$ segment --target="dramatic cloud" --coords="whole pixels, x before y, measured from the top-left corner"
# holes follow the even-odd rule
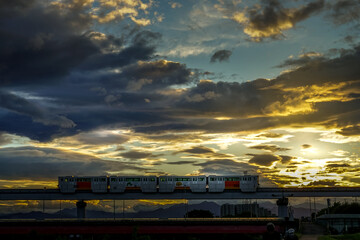
[[[276,155],[266,154],[254,155],[256,154],[249,154],[247,155],[254,156],[249,160],[249,164],[250,163],[261,166],[271,166],[273,163],[281,160],[281,157]]]
[[[183,153],[188,153],[187,157],[197,158],[204,159],[228,159],[233,157],[233,155],[229,154],[218,153],[215,149],[210,148],[201,146],[197,146],[199,147],[193,147],[189,149],[185,149],[180,151],[175,152],[174,154]]]
[[[239,174],[246,170],[253,174],[259,174],[262,182],[288,186],[318,184],[326,180],[353,186],[357,184],[360,105],[360,48],[356,34],[358,2],[346,0],[334,1],[313,0],[305,2],[272,0],[255,3],[247,1],[208,1],[191,2],[184,8],[172,1],[161,7],[152,0],[100,0],[59,0],[53,1],[15,0],[0,2],[0,152],[1,176],[12,181],[46,181],[58,175],[145,174]],[[235,60],[223,65],[210,63],[228,61],[230,57]],[[267,39],[283,39],[282,43],[265,41]],[[329,16],[336,24],[328,27]],[[245,34],[233,30],[241,27]],[[290,42],[285,38],[286,30],[289,34]],[[311,18],[322,11],[318,17]]]
[[[355,0],[339,0],[338,1],[334,1],[334,2],[329,4],[329,9],[330,7],[331,11],[329,14],[329,16],[333,21],[336,25],[344,24],[355,21],[358,21],[360,18],[360,2]]]
[[[3,145],[10,143],[11,143],[11,137],[7,134],[4,132],[0,132],[0,146]]]
[[[86,10],[92,7],[92,11],[87,12],[88,16],[102,24],[112,22],[118,22],[126,18],[130,19],[132,21],[136,24],[141,26],[145,26],[151,24],[151,20],[146,17],[148,13],[148,9],[152,7],[153,1],[134,0],[130,1],[124,0],[109,0],[111,1],[103,0],[99,1],[89,0],[59,0],[52,2],[52,5],[61,9],[66,9],[70,10],[77,9]]]
[[[57,176],[66,175],[66,176],[73,175],[84,175],[88,176],[95,175],[107,175],[110,173],[127,173],[131,171],[137,172],[146,170],[146,168],[136,166],[129,163],[124,163],[117,161],[107,161],[88,155],[81,154],[46,148],[41,148],[23,147],[21,148],[4,148],[0,149],[0,162],[2,166],[0,172],[1,179],[9,180],[24,179],[57,181]]]
[[[298,58],[290,58],[286,60],[285,60],[282,64],[275,66],[280,68],[287,67],[296,67],[305,65],[309,63],[311,64],[318,63],[325,59],[322,55],[322,54],[314,52],[307,52],[309,53],[305,53],[298,56]]]
[[[276,145],[270,145],[262,144],[264,145],[259,145],[251,146],[248,148],[253,149],[264,150],[273,152],[280,151],[286,151],[291,149],[287,148],[282,148]]]
[[[0,107],[19,114],[29,116],[36,122],[40,122],[46,125],[52,125],[59,126],[63,128],[70,128],[75,126],[74,122],[63,116],[61,116],[51,113],[47,110],[40,107],[32,103],[25,99],[9,93],[3,92],[0,89]]]
[[[206,174],[204,175],[215,174],[223,175],[230,174],[236,174],[236,175],[244,173],[246,171],[248,171],[248,174],[253,174],[257,171],[257,167],[244,163],[228,159],[223,159],[221,160],[210,160],[203,163],[196,163],[192,165],[201,167],[199,171],[200,174]]]
[[[354,125],[356,126],[350,126],[343,128],[339,131],[336,132],[344,136],[355,136],[360,135],[360,126],[358,125]]]
[[[162,155],[155,155],[150,152],[146,152],[133,150],[131,151],[130,151],[119,154],[119,156],[130,159],[155,159]]]
[[[219,61],[217,62],[228,61],[232,53],[231,51],[227,50],[218,50],[220,51],[216,51],[212,56],[210,60],[210,62],[215,63],[213,62]]]
[[[302,147],[303,149],[307,149],[313,147],[311,145],[307,144],[303,144]]]
[[[294,28],[297,23],[306,19],[322,10],[324,6],[324,0],[319,0],[311,2],[303,6],[288,8],[283,7],[280,1],[276,0],[272,0],[270,1],[262,1],[262,5],[257,5],[241,11],[227,8],[220,8],[231,19],[243,25],[244,29],[244,33],[251,37],[252,40],[259,42],[266,38],[278,39],[283,38],[283,31]]]

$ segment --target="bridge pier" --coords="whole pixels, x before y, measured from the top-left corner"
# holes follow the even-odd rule
[[[81,200],[77,202],[76,201],[77,213],[77,218],[80,219],[85,219],[86,214],[85,216],[85,214],[86,210],[85,212],[86,205],[87,205],[85,201]]]
[[[277,203],[278,209],[278,217],[282,217],[285,218],[289,217],[288,210],[288,198],[283,197],[279,199],[278,199],[276,203]]]

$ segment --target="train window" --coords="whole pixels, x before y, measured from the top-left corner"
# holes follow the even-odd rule
[[[164,178],[160,178],[160,181],[163,182],[166,180]]]
[[[111,182],[115,182],[117,180],[115,178],[111,178]]]
[[[119,183],[120,181],[124,181],[123,180],[122,178],[118,178]]]
[[[193,178],[193,181],[197,181],[196,178]]]
[[[67,180],[69,179],[65,178],[65,182],[69,181]]]
[[[144,178],[143,181],[148,181],[148,179],[146,178]]]
[[[70,179],[70,182],[73,182],[73,179]]]
[[[155,178],[150,178],[150,181],[155,181]]]
[[[198,178],[198,181],[204,181],[204,178]]]
[[[104,182],[106,181],[106,178],[102,178],[101,181]]]

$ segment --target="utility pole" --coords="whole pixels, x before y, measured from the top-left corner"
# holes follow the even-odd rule
[[[124,204],[125,200],[123,200],[123,218],[125,218],[125,202]]]
[[[115,216],[116,218],[115,211],[115,198],[113,201],[113,206],[114,210],[113,214],[114,220],[115,222]]]

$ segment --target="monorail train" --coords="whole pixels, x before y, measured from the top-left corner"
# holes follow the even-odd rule
[[[155,192],[166,193],[173,192],[179,190],[188,190],[192,192],[223,192],[226,190],[237,190],[243,192],[256,192],[259,185],[259,179],[257,175],[245,175],[241,176],[237,175],[229,176],[223,176],[211,175],[209,176],[202,175],[198,176],[109,176],[60,176],[58,179],[58,185],[61,193],[73,193],[81,191],[91,191],[95,193],[104,193],[108,192],[113,193],[120,193],[132,191],[140,191],[146,193],[151,193]]]

